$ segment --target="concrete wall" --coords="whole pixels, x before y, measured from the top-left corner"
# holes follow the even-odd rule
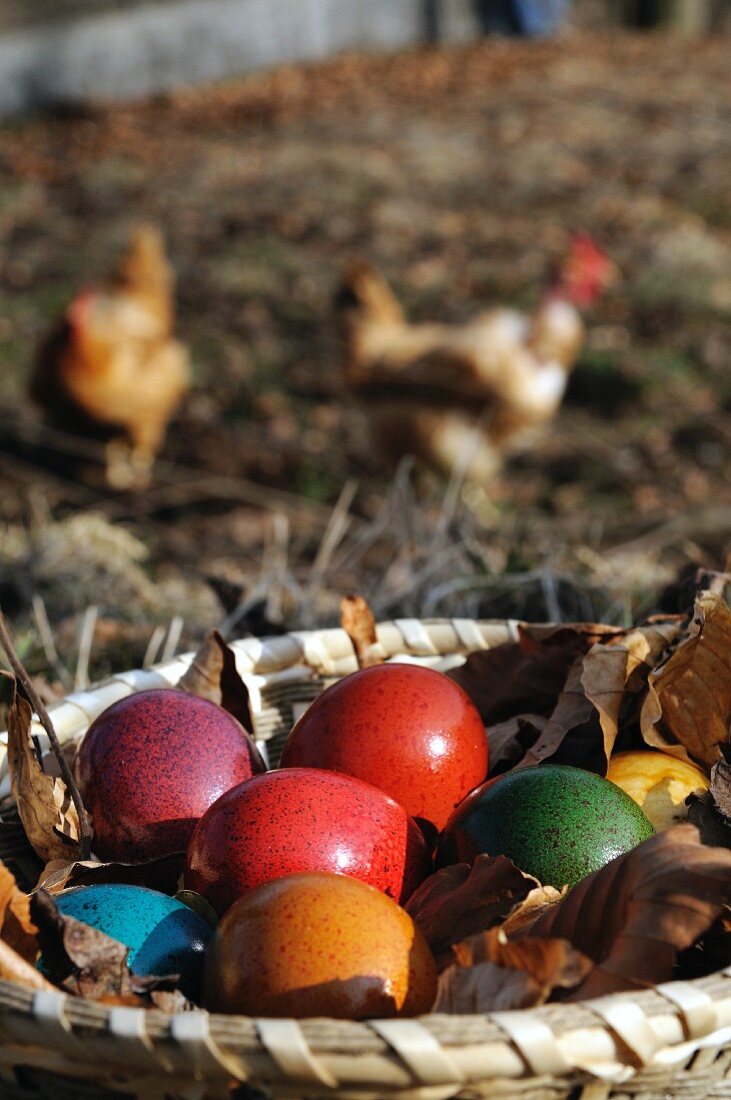
[[[56,14],[39,21],[6,17],[6,31],[0,31],[0,112],[8,113],[51,104],[97,99],[127,99],[188,83],[196,84],[289,61],[320,59],[346,49],[397,49],[422,40],[426,32],[425,0],[156,0],[133,4],[94,6],[69,0],[55,0]],[[469,0],[448,0],[443,5],[442,29],[448,39],[465,39],[476,33]],[[47,16],[54,8],[45,3]]]
[[[198,84],[290,61],[320,59],[348,49],[397,49],[423,41],[433,29],[433,14],[438,8],[440,37],[451,42],[470,39],[478,33],[471,0],[0,0],[0,115],[51,105],[96,100],[131,99],[185,84]],[[617,17],[631,0],[574,0],[575,19],[595,24]],[[727,11],[731,0],[657,0],[659,4],[683,5],[706,12],[721,5]]]

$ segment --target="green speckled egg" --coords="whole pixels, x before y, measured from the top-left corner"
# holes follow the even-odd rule
[[[437,855],[438,867],[460,862],[471,863],[481,853],[507,856],[522,870],[534,876],[543,884],[560,888],[565,884],[572,886],[586,876],[653,835],[653,827],[638,805],[616,785],[589,771],[569,766],[547,764],[515,770],[481,785],[468,795],[453,813],[440,839]]]

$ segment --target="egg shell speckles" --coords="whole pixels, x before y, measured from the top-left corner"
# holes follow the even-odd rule
[[[84,803],[94,822],[94,852],[103,859],[133,862],[185,850],[197,820],[222,793],[266,768],[250,736],[230,714],[212,702],[175,689],[154,689],[133,694],[113,704],[93,721],[80,746],[74,765]]]
[[[195,1000],[198,996],[204,952],[212,933],[210,926],[197,914],[176,899],[148,888],[122,884],[97,884],[69,889],[53,898],[60,912],[89,925],[129,947],[128,965],[136,974],[161,976],[180,974],[182,991]]]
[[[522,870],[534,876],[543,884],[560,888],[566,884],[571,886],[654,834],[652,825],[636,803],[618,787],[595,774],[575,767],[549,764],[516,769],[485,784],[471,793],[454,813],[440,839],[437,851],[437,866],[462,862],[472,863],[479,852],[507,856]]]
[[[424,939],[407,913],[382,893],[356,879],[326,873],[294,874],[259,887],[235,903],[223,918],[207,952],[204,985],[204,1003],[210,1010],[262,1016],[325,1016],[350,1019],[419,1015],[430,1011],[436,994],[437,974],[435,962]]]
[[[457,804],[471,790],[486,779],[488,768],[488,746],[484,725],[476,708],[462,688],[440,672],[421,666],[392,662],[357,671],[330,686],[317,698],[293,728],[282,754],[282,766],[319,767],[352,775],[381,788],[401,803],[410,815],[441,830]]]
[[[289,768],[271,772],[256,777],[226,793],[204,815],[194,831],[186,856],[185,885],[206,897],[220,915],[240,896],[268,881],[296,872],[327,871],[356,877],[403,902],[432,870],[431,860],[421,831],[400,805],[382,791],[355,778],[318,769]]]

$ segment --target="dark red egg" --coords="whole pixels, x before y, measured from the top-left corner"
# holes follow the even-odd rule
[[[249,780],[224,794],[203,816],[194,831],[187,851],[184,884],[202,895],[222,914],[235,900],[261,884],[296,872],[323,871],[348,875],[360,879],[403,903],[432,869],[431,859],[420,829],[400,805],[382,791],[354,777],[321,770],[292,768],[272,771]]]
[[[488,767],[488,746],[484,726],[477,709],[462,688],[440,672],[425,667],[403,663],[387,663],[353,672],[325,690],[312,704],[291,731],[282,755],[282,767],[317,767],[350,774],[381,788],[399,801],[412,817],[428,822],[440,831],[463,796],[486,779]]]
[[[94,831],[93,852],[103,859],[136,862],[171,853],[184,851],[198,819],[226,790],[265,770],[265,765],[251,737],[234,717],[217,704],[177,689],[153,689],[133,694],[109,706],[90,726],[77,753],[74,768],[85,806],[92,816]]]

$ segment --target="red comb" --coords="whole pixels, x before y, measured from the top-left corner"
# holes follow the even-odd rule
[[[568,255],[561,267],[556,292],[579,308],[585,308],[591,305],[607,286],[612,277],[614,266],[609,258],[587,233],[574,233],[572,237]]]

